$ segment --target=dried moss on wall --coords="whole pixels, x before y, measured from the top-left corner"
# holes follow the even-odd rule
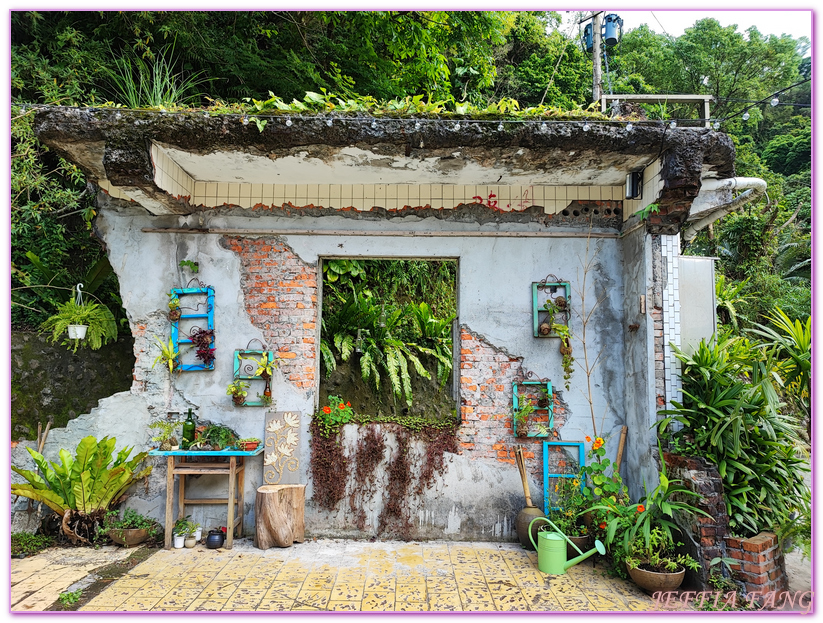
[[[49,344],[44,336],[28,332],[12,332],[11,338],[11,440],[36,439],[38,422],[52,421],[52,428],[65,427],[69,421],[95,407],[100,399],[131,388],[134,361],[132,336],[122,337],[96,351],[80,348],[75,355],[59,344]]]

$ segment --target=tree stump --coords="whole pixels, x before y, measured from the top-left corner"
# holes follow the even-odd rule
[[[258,488],[255,503],[255,547],[265,550],[274,546],[281,547],[289,547],[295,542],[303,542],[305,529],[304,518],[305,492],[305,485],[299,484],[285,484],[281,485],[265,485]]]

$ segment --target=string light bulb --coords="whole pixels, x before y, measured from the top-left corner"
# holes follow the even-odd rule
[[[675,129],[677,127],[677,123],[675,120],[671,120],[669,124],[669,126],[671,129]]]
[[[286,126],[292,126],[293,122],[292,122],[291,118],[287,118],[286,122],[285,123]]]
[[[247,114],[242,117],[242,124],[245,125],[243,126],[248,125],[249,121]]]
[[[632,131],[634,126],[633,125],[630,121],[626,126],[626,131],[630,132]]]
[[[546,123],[544,122],[542,122],[540,127],[540,131],[544,133],[546,132],[548,128]]]
[[[497,127],[498,132],[499,131],[503,131],[504,127],[503,123],[501,122],[500,122]]]
[[[770,104],[772,107],[776,107],[779,103],[779,101],[778,97],[774,97],[770,102]]]
[[[326,125],[329,127],[331,127],[333,124],[333,120],[331,119],[327,119],[326,121]]]
[[[584,132],[588,132],[590,130],[590,126],[588,122],[584,122],[584,123],[582,128]]]
[[[458,131],[460,128],[460,123],[458,122],[454,125],[453,129],[454,131]]]
[[[375,120],[373,120],[371,124],[371,128],[376,130],[378,127],[377,121]]]
[[[721,124],[720,123],[719,121],[715,121],[713,124],[713,128],[714,130],[718,130],[719,129]]]
[[[421,127],[421,123],[418,121],[416,122],[414,127],[415,131],[419,131]]]
[[[750,117],[750,113],[747,111],[743,113],[742,118],[745,121],[749,119]]]

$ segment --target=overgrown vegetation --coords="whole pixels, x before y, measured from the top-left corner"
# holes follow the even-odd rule
[[[35,534],[25,532],[11,533],[11,554],[13,557],[21,555],[29,556],[37,553],[49,547],[55,545],[55,539],[50,536]]]
[[[786,376],[775,347],[759,345],[744,338],[725,335],[707,342],[703,340],[692,355],[676,348],[676,355],[682,363],[683,403],[673,402],[674,409],[660,412],[669,416],[659,423],[659,429],[664,432],[672,421],[680,422],[684,428],[670,435],[679,447],[709,459],[716,465],[723,481],[729,524],[738,536],[750,537],[764,530],[778,530],[780,526],[791,522],[792,514],[802,510],[806,487],[802,476],[809,470],[801,446],[800,432],[802,428],[796,418],[785,410],[786,404],[780,401],[779,394],[784,389]]]

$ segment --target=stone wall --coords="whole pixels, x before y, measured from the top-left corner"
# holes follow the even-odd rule
[[[134,365],[133,340],[130,335],[122,335],[116,342],[103,346],[97,351],[81,348],[74,354],[64,346],[47,342],[48,336],[30,332],[11,332],[11,440],[36,439],[38,422],[44,425],[50,421],[53,428],[65,427],[69,421],[95,407],[101,398],[129,389]]]
[[[788,577],[786,573],[784,557],[776,536],[769,532],[763,532],[751,538],[737,538],[730,535],[728,515],[726,511],[722,480],[715,465],[703,458],[678,456],[666,453],[664,456],[670,479],[682,480],[684,486],[702,496],[701,502],[693,504],[707,513],[709,517],[697,515],[687,524],[679,523],[683,529],[684,549],[702,564],[699,572],[687,571],[685,585],[701,590],[713,590],[708,581],[711,571],[710,561],[717,557],[734,559],[741,562],[729,566],[735,573],[735,580],[740,583],[748,595],[758,594],[764,596],[768,593],[779,593],[788,590]]]

